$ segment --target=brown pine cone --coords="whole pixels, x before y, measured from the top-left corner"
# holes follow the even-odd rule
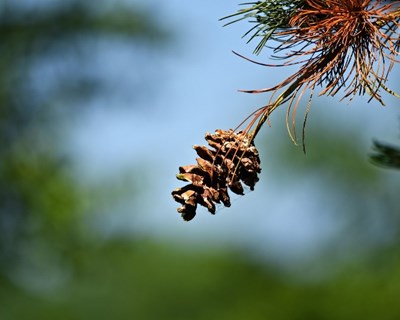
[[[186,222],[194,218],[198,204],[207,208],[210,213],[215,214],[216,209],[216,205],[221,203],[228,208],[231,204],[228,189],[237,194],[243,195],[244,193],[242,182],[253,190],[255,185],[258,180],[258,175],[261,171],[259,154],[253,143],[245,132],[240,131],[236,133],[231,129],[227,131],[217,129],[214,134],[206,133],[205,138],[211,148],[196,145],[193,147],[199,156],[196,160],[198,165],[189,165],[180,167],[176,178],[191,183],[181,188],[175,189],[172,193],[173,199],[182,205],[177,210]]]

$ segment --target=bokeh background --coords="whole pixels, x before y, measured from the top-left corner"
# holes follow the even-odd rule
[[[170,192],[183,184],[174,178],[179,166],[195,162],[194,144],[204,144],[204,132],[236,127],[247,115],[268,101],[269,95],[248,95],[237,91],[272,86],[290,74],[291,70],[262,68],[234,55],[232,50],[263,62],[267,62],[268,50],[256,58],[252,54],[255,44],[240,38],[251,26],[244,22],[225,27],[219,19],[236,11],[239,3],[208,0],[189,5],[179,0],[158,1],[152,0],[120,1],[2,0],[0,7],[0,319],[209,319],[400,319],[400,204],[399,193],[400,171],[378,168],[369,161],[373,139],[398,145],[400,135],[399,104],[395,98],[386,97],[387,107],[382,107],[361,96],[350,103],[334,98],[319,97],[314,99],[307,126],[307,154],[292,144],[286,132],[284,107],[271,117],[271,127],[265,126],[256,140],[263,168],[256,190],[235,198],[231,208],[220,208],[214,217],[201,208],[193,221],[186,223],[180,218]],[[395,69],[390,85],[398,90],[398,73]]]

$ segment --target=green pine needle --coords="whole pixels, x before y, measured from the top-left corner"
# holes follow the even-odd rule
[[[255,54],[259,54],[265,46],[269,39],[273,39],[276,32],[281,31],[290,27],[288,24],[290,19],[298,9],[304,6],[306,0],[268,0],[262,1],[244,3],[240,5],[249,5],[251,6],[240,10],[236,13],[232,14],[221,19],[222,20],[236,18],[223,26],[225,26],[244,20],[249,20],[249,22],[257,24],[245,33],[243,37],[250,36],[248,42],[250,42],[256,38],[261,37],[261,39],[256,47],[254,51]]]

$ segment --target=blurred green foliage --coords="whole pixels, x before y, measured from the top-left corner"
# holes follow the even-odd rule
[[[374,153],[375,154],[371,155],[371,159],[375,164],[388,168],[393,168],[400,169],[400,148],[396,146],[387,145],[377,141],[374,141]]]
[[[383,266],[378,263],[373,266],[367,261],[360,261],[356,264],[349,265],[333,278],[313,282],[295,281],[276,270],[266,267],[254,262],[243,253],[214,249],[207,252],[192,251],[141,241],[134,244],[128,244],[124,241],[113,241],[102,247],[87,250],[82,258],[80,271],[60,295],[34,296],[22,292],[9,284],[0,291],[0,316],[1,320],[55,319],[172,319],[176,320],[181,319],[239,320],[244,319],[333,319],[398,319],[400,315],[398,300],[400,292],[400,255],[391,255],[392,264]]]
[[[74,69],[64,78],[60,76],[49,86],[54,79],[37,79],[34,74],[38,67],[49,65],[56,56],[67,62],[74,59],[82,66],[95,54],[87,48],[87,43],[94,39],[111,40],[117,38],[125,43],[137,43],[150,47],[156,42],[158,48],[168,37],[168,33],[149,20],[144,12],[127,5],[106,6],[105,2],[93,2],[70,1],[25,5],[11,1],[4,1],[0,6],[0,139],[0,227],[0,273],[18,282],[22,274],[35,279],[40,268],[56,272],[60,264],[76,265],[75,252],[86,245],[87,236],[82,227],[82,215],[95,207],[96,197],[104,197],[104,190],[81,185],[74,176],[62,143],[62,123],[77,110],[69,106],[70,110],[61,108],[70,102],[79,99],[81,108],[89,104],[90,99],[98,95],[98,88],[102,85],[96,77]],[[116,196],[112,184],[107,184],[107,193]],[[47,287],[39,283],[34,286]],[[40,258],[36,257],[40,251]]]
[[[59,112],[58,100],[79,99],[85,102],[97,94],[98,79],[87,79],[82,74],[73,74],[69,83],[60,82],[60,87],[47,94],[48,99],[38,99],[29,75],[36,61],[46,62],[51,54],[64,55],[66,48],[73,48],[69,53],[79,60],[87,39],[117,37],[129,42],[156,46],[169,35],[153,25],[154,20],[134,8],[102,7],[99,2],[83,5],[81,1],[60,2],[48,7],[25,9],[9,1],[0,8],[0,190],[0,320],[49,319],[194,319],[255,319],[399,319],[400,273],[398,203],[393,197],[385,197],[388,188],[387,179],[365,162],[365,154],[344,138],[315,134],[306,157],[302,153],[284,148],[275,151],[279,159],[286,159],[286,175],[297,177],[318,174],[330,182],[327,191],[340,190],[347,196],[349,211],[354,212],[350,234],[362,234],[369,222],[361,223],[367,215],[372,199],[378,199],[379,216],[384,222],[383,233],[389,229],[392,236],[388,243],[376,247],[364,241],[368,254],[355,255],[342,266],[328,255],[323,263],[335,265],[336,272],[321,279],[294,277],[245,253],[220,247],[196,249],[146,241],[135,237],[120,239],[97,239],[83,222],[83,215],[115,199],[128,190],[126,181],[116,185],[88,186],[78,183],[59,142],[58,126],[67,112]]]

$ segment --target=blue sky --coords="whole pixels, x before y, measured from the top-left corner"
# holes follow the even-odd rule
[[[82,173],[93,179],[106,179],[111,175],[133,167],[153,168],[138,178],[152,192],[143,195],[143,201],[132,203],[128,200],[105,218],[107,228],[112,232],[134,232],[159,239],[188,243],[215,244],[248,248],[265,256],[284,261],[304,257],[323,247],[341,228],[341,222],[334,219],[333,211],[323,205],[329,197],[321,188],[321,182],[317,176],[299,179],[290,183],[280,181],[279,174],[283,169],[276,170],[272,165],[279,163],[279,159],[262,159],[263,171],[254,191],[234,200],[231,208],[219,210],[214,217],[201,208],[193,222],[184,223],[176,211],[177,204],[171,199],[170,191],[184,184],[174,178],[179,166],[194,163],[196,155],[191,147],[195,144],[204,144],[204,133],[219,128],[233,128],[254,110],[267,102],[269,95],[251,95],[238,92],[238,89],[252,89],[272,86],[285,78],[291,70],[262,68],[233,55],[232,49],[250,57],[255,43],[249,45],[240,37],[250,26],[244,22],[223,28],[220,18],[237,10],[239,2],[208,0],[186,6],[183,1],[174,0],[162,1],[133,1],[154,12],[154,19],[176,34],[174,42],[160,53],[147,53],[148,73],[145,66],[140,68],[131,47],[107,51],[106,56],[98,59],[110,77],[114,77],[124,92],[120,98],[92,103],[118,105],[118,108],[100,108],[83,113],[73,126],[69,141]],[[393,98],[388,99],[388,107],[383,108],[375,104],[365,104],[366,98],[358,98],[348,105],[344,102],[339,104],[337,99],[315,98],[308,126],[312,126],[318,121],[341,131],[351,127],[358,133],[367,153],[373,137],[395,142],[398,137],[399,111],[394,107],[397,103]],[[264,142],[291,143],[285,128],[284,118],[285,108],[271,116],[272,128],[265,126],[260,133],[258,148],[269,148]],[[129,87],[137,81],[137,69],[145,80],[151,79],[151,86],[135,100],[136,92]],[[267,51],[254,59],[267,62]],[[293,146],[293,153],[301,153],[301,148]]]

